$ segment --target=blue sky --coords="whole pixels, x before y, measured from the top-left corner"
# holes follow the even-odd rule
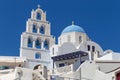
[[[31,11],[32,9],[36,9],[38,4],[40,4],[41,8],[45,11],[47,11],[47,20],[51,22],[51,30],[52,35],[56,36],[56,38],[60,35],[62,31],[66,26],[71,25],[71,22],[74,21],[76,25],[78,25],[82,27],[86,32],[91,39],[99,44],[104,50],[108,49],[112,49],[114,51],[120,52],[120,4],[120,0],[0,0],[0,55],[3,56],[14,56],[12,55],[18,56],[19,54],[20,40],[20,36],[23,31],[25,31],[26,27],[26,22],[28,18],[30,18]]]

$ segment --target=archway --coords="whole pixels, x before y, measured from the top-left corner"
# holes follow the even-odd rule
[[[38,19],[36,20],[41,20],[41,13],[37,12],[36,18]]]
[[[38,38],[35,42],[36,49],[37,48],[39,48],[40,50],[41,46],[41,40],[39,39]]]
[[[40,28],[40,32],[41,34],[45,34],[45,26],[43,24]]]
[[[28,38],[28,44],[27,42],[28,47],[32,47],[33,45],[33,41],[31,37]]]
[[[33,33],[37,33],[37,28],[36,24],[33,24]]]
[[[49,40],[46,39],[44,42],[44,47],[45,49],[49,49]]]
[[[42,66],[39,64],[37,65],[32,69],[35,70],[39,68],[39,66]]]

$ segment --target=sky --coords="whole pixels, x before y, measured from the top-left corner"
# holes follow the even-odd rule
[[[117,52],[120,52],[120,4],[120,0],[0,0],[0,56],[19,56],[20,41],[20,37],[21,33],[25,31],[26,27],[26,22],[31,15],[31,11],[32,9],[36,9],[38,4],[40,4],[40,7],[45,11],[47,11],[47,19],[50,23],[51,21],[51,34],[55,36],[57,38],[59,37],[63,29],[68,26],[72,24],[71,23],[73,20],[75,24],[81,26],[85,31],[90,38],[92,40],[98,43],[103,49],[103,50],[110,49]]]

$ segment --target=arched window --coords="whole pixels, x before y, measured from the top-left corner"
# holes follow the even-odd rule
[[[37,33],[37,28],[35,24],[33,24],[33,32],[36,33]]]
[[[41,54],[40,53],[36,53],[35,55],[35,59],[40,59],[41,58]]]
[[[83,42],[82,41],[82,37],[80,35],[79,37],[79,43]]]
[[[45,49],[49,49],[49,42],[50,41],[46,40],[44,42],[44,47]]]
[[[36,18],[39,20],[41,20],[41,14],[39,13],[38,12]]]
[[[28,38],[28,47],[32,47],[32,45],[33,43],[31,38]]]
[[[35,42],[36,48],[41,48],[41,40],[37,39]]]
[[[46,27],[42,26],[40,28],[40,33],[43,34],[45,33],[45,28]]]

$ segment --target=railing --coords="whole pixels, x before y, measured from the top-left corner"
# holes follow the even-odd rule
[[[55,73],[60,73],[73,71],[73,65],[68,65],[70,66],[66,66],[55,69],[54,70]]]
[[[66,77],[59,77],[58,80],[81,80],[79,79],[72,78]],[[57,80],[57,79],[56,78],[56,80]]]
[[[54,72],[59,73],[61,73],[66,72],[66,73],[71,71],[75,71],[79,68],[80,64],[72,64],[67,66],[66,66],[55,69],[54,68]]]
[[[50,79],[53,80],[93,80],[91,79],[85,78],[79,79],[67,77],[57,77]]]

